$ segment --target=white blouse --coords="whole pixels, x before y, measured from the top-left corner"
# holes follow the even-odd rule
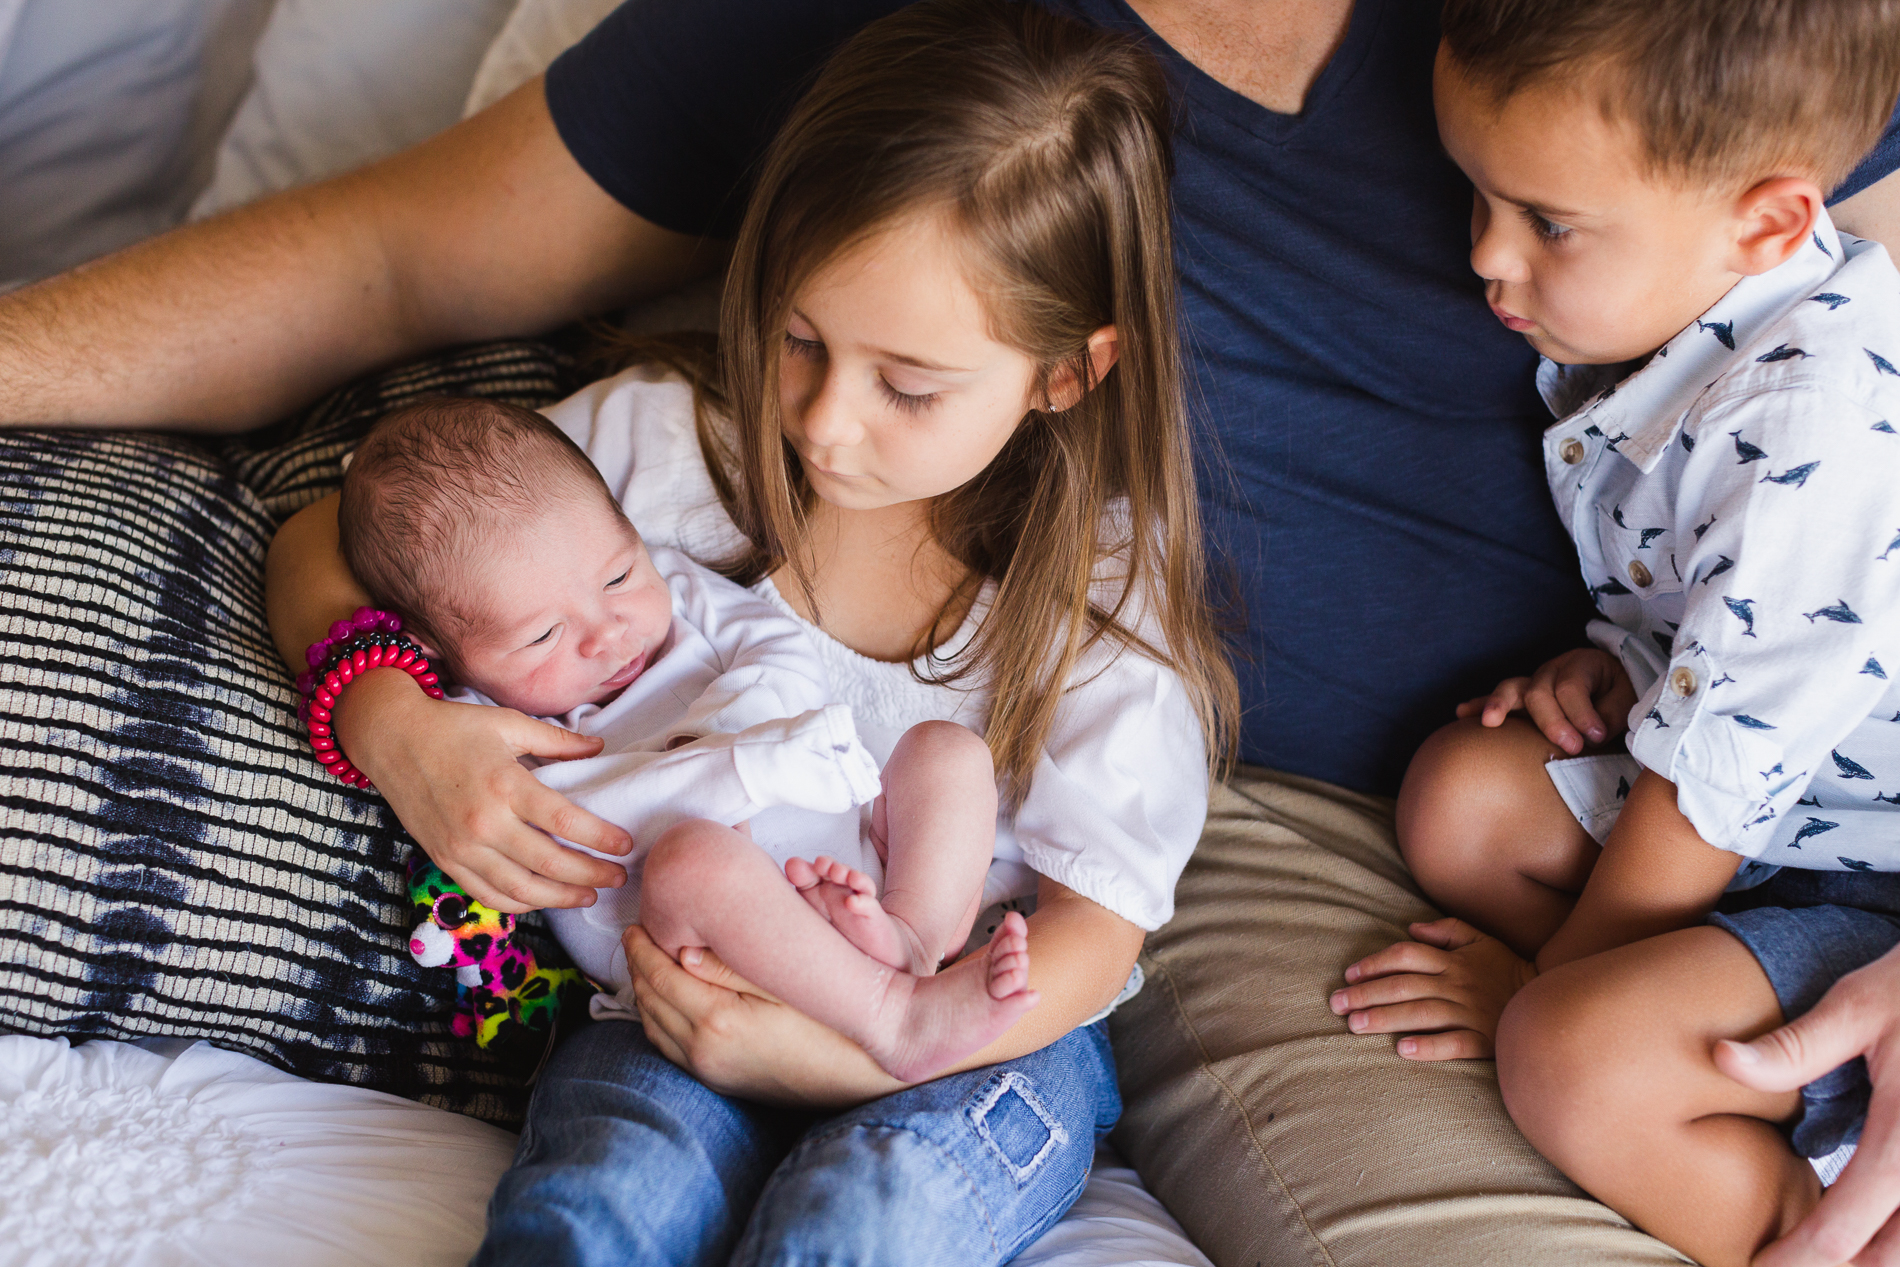
[[[1058,709],[1048,741],[1019,809],[999,815],[996,849],[985,890],[985,904],[1033,898],[1037,875],[1046,876],[1148,931],[1158,928],[1172,916],[1174,887],[1202,832],[1210,779],[1200,726],[1182,684],[1172,671],[1141,654],[1098,646],[1088,651]],[[591,385],[544,412],[592,458],[635,526],[650,544],[675,547],[704,563],[735,554],[745,543],[718,501],[697,442],[690,387],[658,368],[639,367]],[[882,764],[905,729],[929,719],[953,720],[982,734],[989,709],[984,686],[947,686],[919,680],[912,665],[869,660],[796,616],[768,579],[754,591],[805,626],[831,679],[833,699],[850,705],[864,743]],[[935,653],[939,661],[968,644],[989,606],[991,589],[986,586],[959,631]]]

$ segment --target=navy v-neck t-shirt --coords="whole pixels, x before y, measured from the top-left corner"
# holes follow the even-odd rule
[[[1144,35],[1167,66],[1178,97],[1174,210],[1194,403],[1204,431],[1202,497],[1218,565],[1232,580],[1246,625],[1239,649],[1244,760],[1364,791],[1394,793],[1412,750],[1465,699],[1582,641],[1589,610],[1573,550],[1548,501],[1538,438],[1551,419],[1533,389],[1534,352],[1492,316],[1468,262],[1471,186],[1439,148],[1430,90],[1438,7],[1423,0],[1357,0],[1347,33],[1296,116],[1272,112],[1212,80],[1156,38],[1123,0],[1047,0],[1087,21]],[[548,70],[546,94],[556,127],[578,162],[606,191],[643,218],[681,232],[731,237],[742,214],[750,172],[780,121],[827,55],[863,24],[903,6],[890,0],[630,0]],[[1900,166],[1900,132],[1893,132],[1839,193],[1842,197]]]

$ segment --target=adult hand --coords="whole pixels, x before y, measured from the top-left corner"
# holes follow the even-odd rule
[[[598,888],[618,887],[627,881],[624,867],[569,849],[551,838],[557,836],[603,853],[626,854],[633,848],[631,836],[542,785],[516,758],[526,754],[558,761],[597,754],[602,743],[507,709],[431,700],[400,671],[373,671],[361,677],[341,696],[334,723],[350,761],[367,774],[424,852],[476,900],[504,912],[592,905]]]
[[[1332,993],[1329,1007],[1356,1033],[1410,1032],[1396,1044],[1400,1056],[1426,1061],[1493,1057],[1498,1019],[1511,997],[1537,974],[1534,965],[1516,955],[1508,946],[1453,917],[1407,927],[1415,941],[1401,942],[1348,966],[1344,974],[1350,986]]]
[[[636,924],[622,936],[637,1005],[647,1036],[667,1058],[721,1094],[762,1102],[813,1109],[844,1109],[894,1092],[906,1085],[887,1075],[857,1044],[737,977],[710,949],[687,948],[677,963]]]
[[[1763,1091],[1794,1090],[1859,1055],[1865,1058],[1874,1092],[1856,1153],[1841,1176],[1802,1222],[1755,1258],[1755,1267],[1830,1267],[1848,1262],[1863,1267],[1900,1266],[1900,1072],[1900,947],[1839,980],[1810,1012],[1749,1043],[1723,1041],[1716,1046],[1715,1061],[1724,1073],[1744,1085]]]
[[[1461,719],[1477,716],[1485,727],[1498,727],[1513,711],[1525,710],[1547,739],[1572,756],[1580,755],[1587,744],[1600,744],[1623,733],[1636,696],[1625,670],[1616,658],[1597,648],[1585,648],[1566,653],[1544,664],[1531,676],[1506,679],[1489,694],[1459,705],[1455,714]]]

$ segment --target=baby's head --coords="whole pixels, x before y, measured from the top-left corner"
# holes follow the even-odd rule
[[[443,398],[398,409],[379,421],[357,450],[345,478],[339,512],[341,546],[352,572],[380,605],[399,611],[410,631],[447,664],[452,680],[531,715],[556,715],[612,697],[638,676],[670,632],[671,597],[638,536],[585,453],[543,416],[514,406],[479,399]]]
[[[1810,240],[1825,195],[1874,144],[1900,93],[1900,0],[1447,0],[1434,85],[1440,132],[1447,151],[1475,184],[1472,263],[1500,320],[1558,362],[1611,364],[1651,354],[1703,313],[1740,278],[1775,268]]]

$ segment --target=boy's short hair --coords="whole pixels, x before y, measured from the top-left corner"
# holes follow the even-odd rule
[[[1642,140],[1652,172],[1694,185],[1748,184],[1777,175],[1808,176],[1827,191],[1839,183],[1874,145],[1900,97],[1900,0],[1445,0],[1441,27],[1450,59],[1474,84],[1491,92],[1498,105],[1532,84],[1567,78],[1600,92],[1605,118],[1633,125]]]
[[[510,404],[480,398],[438,397],[400,408],[380,419],[354,453],[344,479],[338,513],[339,542],[351,571],[379,605],[394,610],[453,665],[458,644],[489,616],[474,600],[474,573],[502,535],[517,529],[561,496],[598,496],[624,523],[624,516],[596,467],[570,438],[539,413]]]

